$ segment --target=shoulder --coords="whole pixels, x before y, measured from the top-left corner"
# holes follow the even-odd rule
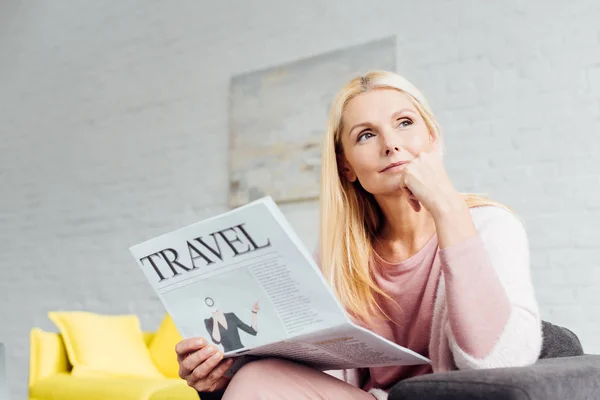
[[[235,313],[231,312],[232,313],[224,313],[224,316],[227,321],[241,321],[237,315]]]
[[[492,256],[505,258],[510,257],[519,257],[529,254],[529,242],[525,226],[523,222],[516,213],[508,209],[497,206],[481,206],[472,208],[470,210],[474,224],[485,247]]]
[[[513,211],[497,206],[480,206],[470,208],[470,212],[474,223],[477,229],[480,233],[493,231],[499,233],[513,234],[518,232],[523,233],[525,232],[525,227],[523,221]]]

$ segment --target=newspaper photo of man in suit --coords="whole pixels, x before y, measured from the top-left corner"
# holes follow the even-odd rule
[[[240,329],[253,336],[256,336],[258,332],[257,326],[258,320],[258,313],[260,309],[259,302],[255,302],[251,309],[252,315],[252,320],[250,326],[242,321],[235,313],[229,312],[225,313],[215,304],[215,300],[210,297],[205,297],[205,304],[211,313],[211,317],[204,319],[204,323],[207,331],[214,343],[222,346],[225,353],[244,348],[244,345],[242,344],[239,331]]]

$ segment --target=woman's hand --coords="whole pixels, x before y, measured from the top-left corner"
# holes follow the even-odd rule
[[[477,231],[472,219],[468,206],[460,194],[453,186],[442,163],[441,157],[436,153],[422,153],[406,165],[401,175],[401,188],[408,192],[409,201],[415,210],[419,212],[421,204],[430,212],[435,222],[440,249],[447,248],[477,235]]]
[[[258,301],[253,305],[252,310],[253,313],[258,313],[259,309],[260,311],[259,301]]]
[[[434,217],[456,206],[461,206],[464,202],[450,180],[442,162],[441,156],[435,152],[431,153],[423,152],[407,164],[403,170],[401,176],[401,188],[407,192],[411,206],[418,212],[423,205]]]
[[[181,341],[177,344],[175,349],[179,366],[179,376],[186,381],[189,386],[200,392],[211,392],[225,388],[231,379],[223,377],[225,373],[233,363],[233,359],[230,359],[222,361],[223,354],[212,346],[207,346],[205,338],[189,338]]]

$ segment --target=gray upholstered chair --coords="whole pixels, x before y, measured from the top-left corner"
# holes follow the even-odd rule
[[[455,371],[444,373],[438,373],[407,379],[396,384],[390,392],[390,400],[409,400],[416,399],[439,400],[585,400],[600,399],[600,355],[586,355],[576,334],[567,329],[544,321],[543,326],[544,341],[540,359],[536,364],[526,367],[504,368],[470,371]]]

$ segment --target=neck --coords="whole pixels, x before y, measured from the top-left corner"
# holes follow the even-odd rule
[[[382,211],[385,220],[382,226],[381,232],[378,236],[378,240],[392,244],[400,244],[409,254],[419,249],[435,233],[436,229],[434,220],[431,214],[423,207],[417,213],[412,207],[408,201],[407,197],[403,195],[386,197],[377,197],[377,201]]]

